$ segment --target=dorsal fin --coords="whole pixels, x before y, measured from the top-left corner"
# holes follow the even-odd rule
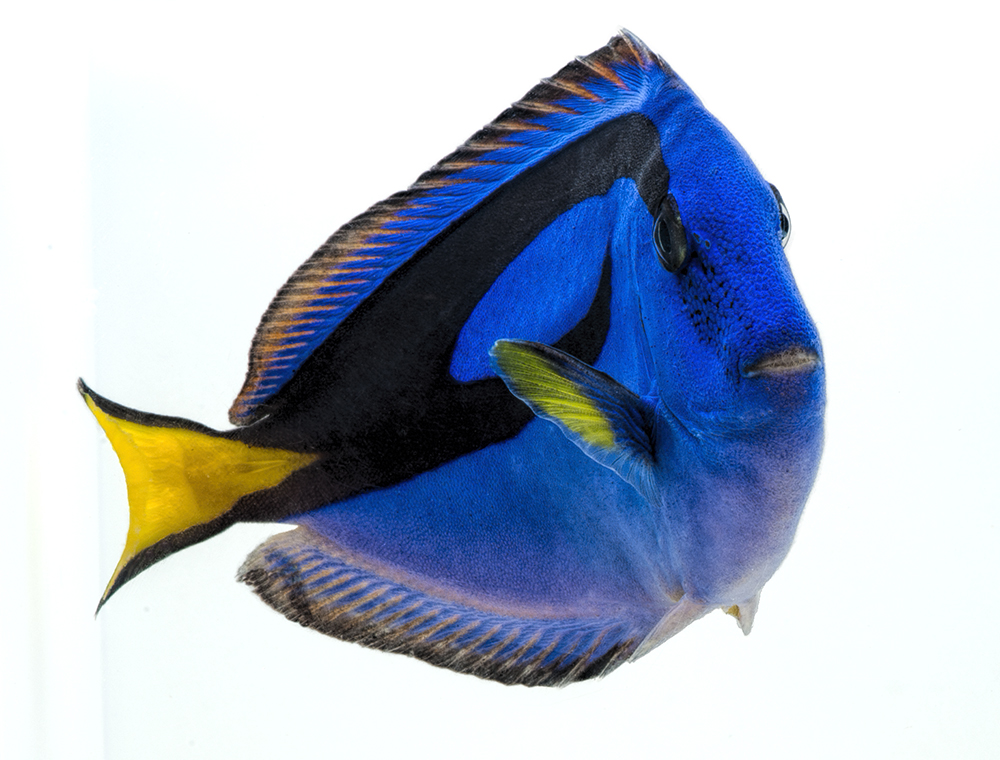
[[[477,206],[503,184],[605,121],[638,109],[661,86],[683,86],[667,65],[635,37],[624,30],[604,47],[563,67],[554,77],[546,79],[417,180],[408,190],[391,196],[344,225],[300,267],[281,288],[263,316],[251,345],[247,378],[229,413],[231,423],[247,425],[267,414],[261,405],[274,395],[350,313],[405,261]]]

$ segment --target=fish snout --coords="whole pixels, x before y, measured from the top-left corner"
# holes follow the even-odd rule
[[[777,352],[769,353],[763,356],[741,364],[740,369],[741,375],[748,378],[763,376],[778,376],[810,372],[820,366],[821,361],[817,351],[798,346],[794,346]]]

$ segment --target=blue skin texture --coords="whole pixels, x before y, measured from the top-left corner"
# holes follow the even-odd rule
[[[528,246],[498,279],[463,328],[450,366],[454,378],[469,381],[493,374],[487,353],[497,340],[512,338],[550,344],[583,316],[596,291],[605,253],[610,253],[613,283],[610,330],[595,367],[633,395],[630,401],[647,413],[652,444],[640,487],[568,443],[556,419],[537,419],[515,438],[458,459],[387,490],[375,491],[289,520],[319,532],[384,574],[400,575],[442,597],[471,598],[504,614],[571,614],[625,618],[647,633],[640,655],[710,609],[737,607],[741,625],[748,633],[760,590],[787,554],[820,460],[824,401],[823,350],[783,253],[779,206],[772,191],[739,144],[684,85],[661,90],[639,109],[658,127],[664,163],[695,257],[681,274],[667,273],[657,260],[652,234],[654,220],[631,178],[619,179],[605,195],[589,199],[563,214]],[[791,350],[815,357],[800,368],[747,375],[748,366]]]
[[[823,350],[783,253],[789,224],[781,201],[742,148],[668,65],[627,32],[546,80],[415,183],[342,228],[292,276],[262,320],[251,350],[250,371],[229,417],[238,427],[222,434],[192,423],[128,410],[82,388],[91,403],[116,419],[308,454],[316,460],[277,485],[243,496],[227,513],[169,536],[122,562],[104,598],[151,563],[243,520],[280,520],[300,527],[269,539],[249,556],[239,576],[286,617],[329,634],[504,683],[558,685],[598,675],[646,653],[710,610],[725,609],[749,633],[761,591],[788,553],[821,458],[825,396]]]

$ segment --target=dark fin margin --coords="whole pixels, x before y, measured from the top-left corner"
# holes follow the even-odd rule
[[[318,455],[249,445],[188,420],[144,413],[109,401],[90,390],[81,379],[77,388],[106,435],[122,466],[129,500],[129,527],[121,556],[98,605],[98,611],[116,590],[144,569],[180,549],[216,534],[234,522],[232,508],[245,496],[276,486],[292,473],[315,462]]]
[[[455,185],[480,182],[463,172],[480,165],[496,162],[483,156],[511,146],[514,134],[548,128],[539,123],[549,113],[576,113],[560,101],[575,97],[599,102],[603,99],[593,91],[595,83],[609,83],[624,90],[629,88],[613,67],[626,66],[646,70],[655,66],[672,76],[669,66],[629,32],[623,30],[604,47],[563,67],[555,76],[544,80],[445,158],[420,176],[410,188],[378,203],[343,226],[291,275],[275,296],[262,317],[251,344],[247,377],[228,414],[233,425],[245,426],[265,416],[260,406],[286,383],[295,370],[355,306],[351,300],[357,292],[381,281],[409,255],[402,255],[398,244],[411,234],[407,228],[413,211],[436,205],[435,195]],[[415,250],[430,241],[430,237],[417,244]]]
[[[629,659],[645,635],[623,621],[600,619],[541,619],[508,617],[431,596],[348,563],[331,543],[306,527],[271,537],[248,556],[237,577],[252,587],[264,601],[291,620],[334,637],[384,651],[405,654],[437,666],[507,684],[534,686],[559,686],[607,674]]]

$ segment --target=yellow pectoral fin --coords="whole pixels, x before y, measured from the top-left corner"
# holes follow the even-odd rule
[[[653,504],[660,504],[661,497],[656,470],[655,442],[657,413],[653,406],[610,376],[556,348],[535,342],[503,339],[497,341],[490,350],[490,360],[494,370],[514,395],[523,400],[537,416],[553,423],[590,458],[616,472]]]
[[[215,519],[229,510],[242,496],[276,486],[293,472],[314,462],[319,456],[278,449],[251,447],[241,442],[191,429],[150,425],[115,417],[99,408],[89,393],[84,393],[85,401],[106,434],[119,459],[125,475],[130,511],[130,523],[124,550],[102,599],[106,599],[123,569],[135,556],[168,536]]]
[[[579,382],[580,378],[575,378],[566,374],[567,367],[557,365],[554,359],[561,353],[547,347],[522,341],[499,341],[490,352],[496,369],[514,393],[529,405],[536,414],[550,419],[577,436],[586,444],[603,449],[611,449],[615,444],[614,431],[607,417],[587,393],[587,387]]]

